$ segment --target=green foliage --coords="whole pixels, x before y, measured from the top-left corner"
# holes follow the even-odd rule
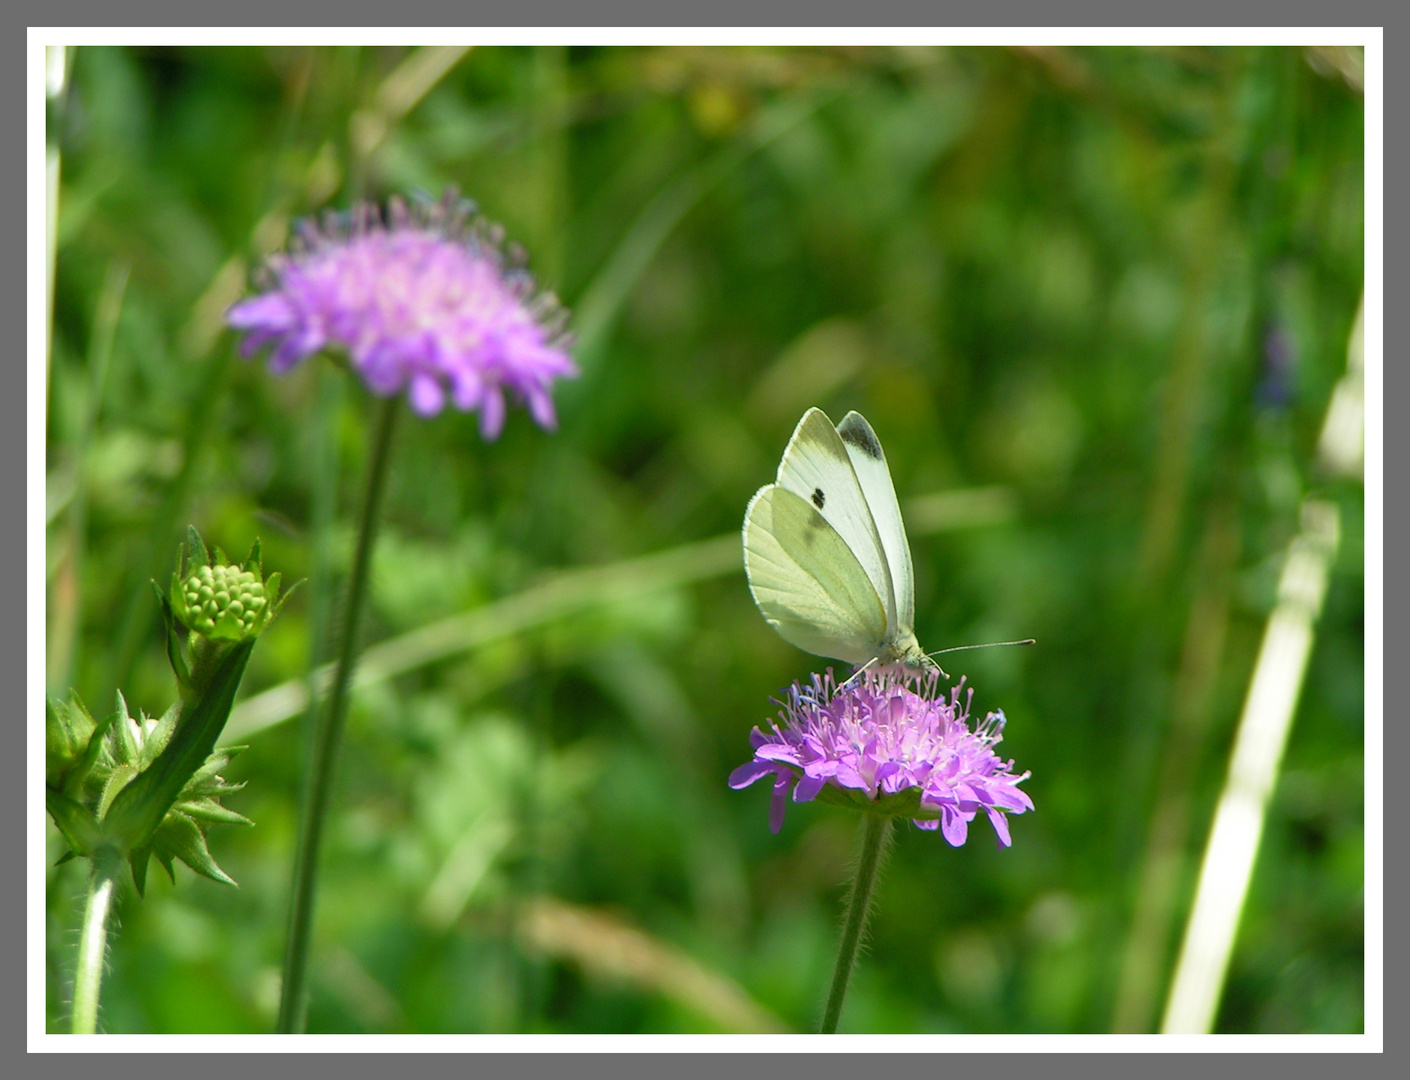
[[[329,819],[312,976],[311,1031],[678,1031],[728,1028],[684,955],[796,1031],[816,1026],[835,943],[856,816],[825,805],[792,807],[780,836],[768,834],[766,785],[731,793],[724,783],[780,689],[821,665],[777,639],[751,604],[733,538],[805,407],[864,412],[883,441],[912,534],[919,638],[925,648],[1034,636],[1037,647],[960,653],[978,716],[997,708],[1037,812],[1013,819],[1011,850],[897,827],[842,1031],[1103,1031],[1156,1024],[1239,710],[1302,496],[1317,490],[1341,509],[1342,543],[1230,973],[1220,1031],[1359,1031],[1362,1005],[1362,487],[1316,471],[1315,449],[1363,289],[1363,114],[1355,54],[1322,48],[474,49],[412,94],[416,49],[76,49],[64,122],[48,443],[49,694],[102,701],[115,685],[159,714],[171,685],[149,589],[190,521],[228,552],[262,541],[267,562],[309,583],[262,634],[229,723],[248,750],[221,775],[257,781],[220,801],[261,824],[222,837],[219,861],[242,888],[216,891],[181,874],[127,909],[104,989],[105,1026],[114,1031],[268,1031],[273,1023],[305,739],[298,701],[325,651],[350,558],[372,403],[321,360],[277,378],[237,357],[219,316],[300,214],[454,182],[530,252],[529,268],[573,310],[584,375],[555,394],[562,425],[549,436],[517,410],[494,445],[459,413],[401,425],[373,576],[366,663],[355,691]],[[50,1015],[62,1018],[80,874],[73,862],[49,870]],[[70,713],[45,747],[50,779],[77,775],[86,714]],[[979,489],[957,518],[909,499]],[[50,864],[74,841],[53,829]]]
[[[203,733],[203,720],[220,706],[185,710],[177,702],[159,719],[130,715],[120,692],[116,709],[99,728],[78,700],[50,704],[50,744],[56,742],[53,731],[89,730],[80,753],[71,757],[69,767],[50,776],[47,792],[49,813],[69,846],[63,862],[76,855],[92,856],[100,844],[112,845],[129,858],[138,892],[144,892],[147,862],[154,854],[174,881],[173,860],[178,859],[201,875],[229,884],[235,884],[216,864],[206,845],[205,832],[213,824],[253,824],[247,818],[220,804],[220,798],[245,786],[227,783],[219,774],[243,747],[231,747],[204,754],[203,761],[192,757],[213,744],[216,733]],[[226,678],[237,682],[248,654],[248,646],[231,650]],[[216,699],[226,698],[225,716],[234,690],[218,680],[214,688]],[[197,759],[194,771],[186,764]]]

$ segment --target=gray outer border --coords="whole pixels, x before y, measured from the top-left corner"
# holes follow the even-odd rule
[[[769,0],[716,0],[706,9],[629,0],[598,0],[588,8],[563,0],[518,0],[513,5],[444,0],[403,0],[395,6],[346,1],[336,9],[348,25],[385,26],[393,13],[406,25],[789,26],[880,26],[1137,25],[1139,15],[1177,15],[1184,26],[1254,26],[1265,25],[1326,26],[1331,15],[1341,26],[1386,26],[1385,101],[1399,105],[1400,67],[1391,58],[1390,4],[1345,0],[1334,8],[1310,0],[1285,0],[1277,6],[1243,0],[1188,0],[1176,11],[1086,0],[1057,10],[1039,0],[992,0],[981,6],[894,0],[812,0],[807,4]],[[197,11],[186,3],[129,0],[119,11],[91,0],[55,7],[21,0],[6,67],[5,122],[12,146],[23,145],[25,122],[25,25],[114,25],[116,13],[124,25],[320,25],[330,11],[324,4],[267,1]],[[527,1076],[567,1067],[613,1075],[657,1076],[663,1067],[692,1074],[828,1070],[847,1077],[879,1067],[924,1070],[937,1065],[912,1054],[871,1062],[856,1054],[810,1055],[805,1063],[788,1056],[756,1057],[730,1054],[695,1057],[617,1054],[559,1059],[544,1055],[477,1056],[473,1066],[485,1076]],[[0,949],[0,969],[8,973],[0,1001],[6,1057],[20,1056],[25,1045],[25,925],[22,875],[13,875],[3,903],[12,911]],[[1126,1076],[1131,1070],[1173,1074],[1208,1065],[1181,1057],[1094,1054],[1044,1060],[1039,1067],[1089,1075]],[[243,1075],[267,1066],[266,1055],[195,1059],[124,1055],[103,1058],[102,1070],[174,1072],[195,1066],[207,1075]],[[1407,213],[1403,199],[1385,200],[1385,298],[1406,297]],[[12,450],[0,460],[24,460],[26,365],[9,364],[0,373],[15,388],[0,395],[0,440]],[[1401,963],[1385,963],[1385,1017],[1407,1016],[1404,920],[1386,919],[1385,953]],[[2,229],[12,286],[0,292],[16,316],[9,325],[24,326],[24,222],[21,214],[10,213]],[[10,753],[0,767],[9,773],[0,784],[0,821],[26,822],[24,756]],[[9,672],[8,685],[24,685],[24,617],[7,621],[0,660]],[[4,1070],[8,1076],[69,1075],[83,1067],[65,1055],[28,1055]],[[1404,138],[1385,141],[1385,192],[1408,190]],[[1387,915],[1407,911],[1405,858],[1386,858]],[[1378,1075],[1406,1074],[1410,1066],[1392,1068],[1383,1057],[1351,1055],[1333,1067]],[[1016,1074],[1040,1064],[1015,1055],[945,1063]],[[11,612],[25,611],[23,575],[12,572],[0,578],[0,606]],[[1410,733],[1405,724],[1385,724],[1385,762],[1404,762]],[[389,1064],[378,1055],[340,1056],[337,1069],[381,1076]],[[1275,1067],[1322,1075],[1329,1065],[1319,1055],[1281,1056]],[[1385,365],[1385,396],[1403,401],[1409,376],[1404,365]],[[12,525],[3,533],[8,566],[24,565],[26,535]],[[1386,431],[1386,461],[1403,461],[1410,434],[1402,424]],[[1405,537],[1405,506],[1387,498],[1385,533]],[[1405,599],[1407,575],[1403,565],[1390,563],[1385,594]],[[24,206],[25,173],[7,169],[8,206]],[[12,505],[23,504],[24,471],[12,468],[2,474]],[[1386,1055],[1403,1056],[1402,1032],[1392,1023],[1385,1031]],[[1400,624],[1387,619],[1386,635],[1399,643],[1389,654],[1406,656],[1406,635]],[[1386,303],[1387,331],[1404,323],[1404,304]],[[424,1060],[426,1069],[462,1066],[418,1054],[397,1064]],[[1404,842],[1392,819],[1387,840],[1403,850]],[[1403,329],[1386,334],[1386,354],[1392,354],[1391,340],[1403,341]],[[1146,19],[1145,25],[1171,25],[1173,19]],[[315,1065],[291,1059],[290,1071]],[[1405,111],[1388,106],[1386,115],[1402,118]],[[1402,136],[1403,121],[1386,134]],[[1384,402],[1367,401],[1367,407],[1384,410]]]

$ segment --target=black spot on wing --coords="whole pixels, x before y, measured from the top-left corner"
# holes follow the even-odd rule
[[[825,495],[821,488],[815,488],[812,494],[811,499],[813,503],[819,510],[823,509],[825,502]]]
[[[870,427],[865,421],[858,418],[860,422],[853,422],[849,415],[838,428],[839,435],[844,442],[857,448],[868,457],[874,460],[882,460],[883,454],[881,447]]]

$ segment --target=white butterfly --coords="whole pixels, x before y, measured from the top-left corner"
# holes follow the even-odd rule
[[[760,489],[748,505],[743,530],[745,570],[753,597],[763,616],[786,641],[809,652],[866,667],[930,670],[937,666],[921,649],[914,633],[914,583],[910,551],[895,492],[880,443],[868,422],[858,412],[849,412],[835,428],[824,412],[812,407],[800,420],[780,462],[776,482]]]

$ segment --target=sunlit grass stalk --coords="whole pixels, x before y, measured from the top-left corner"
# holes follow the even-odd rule
[[[52,358],[54,291],[57,258],[63,112],[66,95],[67,63],[70,59],[65,46],[46,46],[46,222],[45,243],[46,275],[45,351],[46,421],[47,426],[49,382]]]
[[[830,989],[820,1029],[824,1035],[836,1032],[851,975],[865,930],[871,904],[871,899],[883,855],[892,833],[892,819],[878,815],[866,815],[863,842],[856,872],[848,898],[848,904]]]
[[[72,1030],[73,1034],[95,1034],[96,1030],[99,998],[105,962],[108,927],[112,914],[114,895],[123,863],[121,851],[106,843],[94,851],[80,940],[73,999]]]
[[[316,726],[302,806],[277,1030],[282,1033],[301,1031],[305,1020],[305,991],[312,920],[315,904],[319,852],[336,757],[346,717],[349,688],[367,596],[367,585],[381,502],[385,488],[399,399],[391,396],[381,404],[373,444],[356,548],[331,693]]]

